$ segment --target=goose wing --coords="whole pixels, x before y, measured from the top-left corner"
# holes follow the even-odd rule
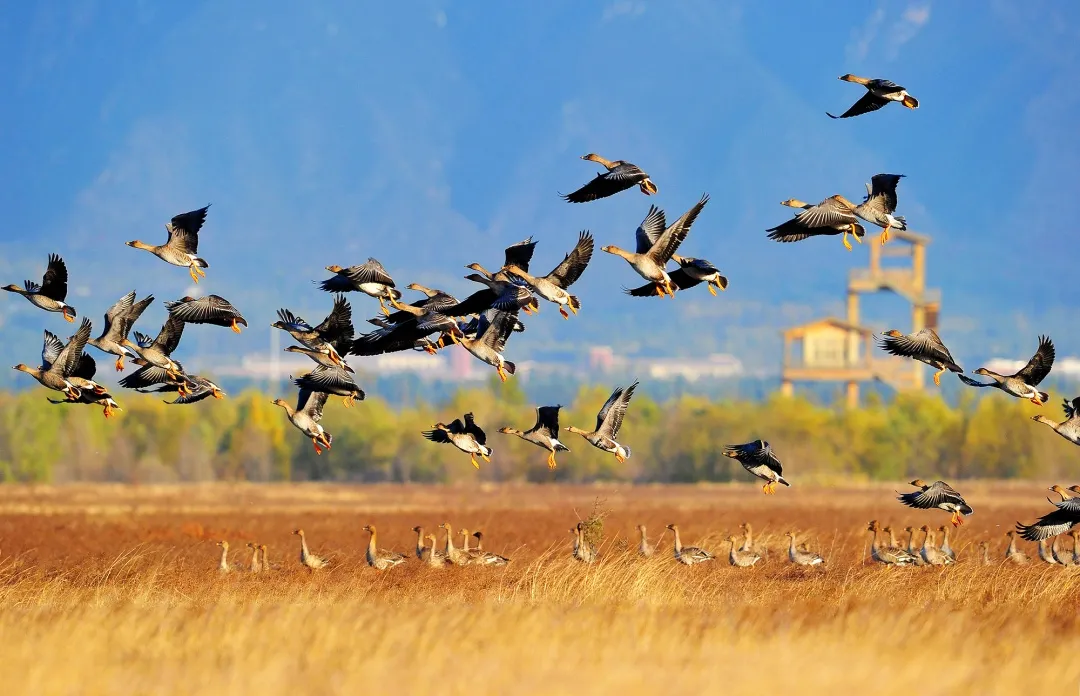
[[[586,230],[579,233],[579,239],[575,247],[556,268],[551,271],[545,278],[561,288],[565,289],[577,281],[591,260],[594,249],[594,240],[591,234]]]
[[[365,263],[349,269],[348,275],[356,284],[371,283],[375,283],[391,287],[395,287],[394,281],[381,263],[376,258],[369,258]]]
[[[1023,538],[1032,541],[1040,541],[1067,532],[1080,521],[1080,509],[1060,507],[1042,516],[1036,523],[1029,525],[1016,524],[1016,530]]]
[[[596,177],[576,191],[562,196],[567,202],[578,203],[592,201],[611,196],[630,188],[647,178],[644,172],[636,166],[631,164],[623,164],[607,172],[599,173]]]
[[[43,276],[43,280],[38,292],[51,299],[58,301],[65,301],[68,289],[68,273],[65,262],[58,254],[50,254],[46,271]]]
[[[301,389],[319,392],[350,391],[354,390],[364,394],[358,387],[350,374],[341,368],[335,367],[326,367],[320,365],[308,373],[294,380],[294,384]]]
[[[473,413],[469,412],[464,415],[464,432],[472,436],[479,445],[486,445],[487,440],[486,434],[475,422]]]
[[[421,435],[430,441],[442,444],[451,443],[450,437],[448,432],[437,428],[432,430],[422,432]]]
[[[89,320],[84,318],[79,328],[57,356],[50,369],[58,370],[63,377],[72,376],[78,370],[85,346],[90,336],[91,324]]]
[[[865,202],[886,213],[892,214],[897,206],[897,197],[896,190],[899,180],[906,175],[886,174],[877,174],[872,177],[869,191],[866,197]]]
[[[1063,409],[1067,419],[1071,419],[1077,416],[1080,411],[1080,396],[1073,399],[1071,403],[1067,400],[1063,400]]]
[[[174,216],[168,225],[169,239],[165,245],[183,253],[194,254],[198,253],[198,234],[204,224],[209,206]]]
[[[737,445],[731,445],[725,448],[724,454],[729,457],[737,459],[747,470],[763,465],[782,477],[783,471],[782,464],[773,451],[769,443],[763,439],[748,443]]]
[[[694,221],[709,200],[709,194],[703,194],[699,202],[669,226],[657,240],[648,253],[653,260],[662,265],[666,264],[687,236]]]
[[[703,282],[701,279],[692,276],[682,268],[669,272],[669,276],[674,285],[680,290],[685,290],[696,286]],[[626,294],[635,297],[657,297],[657,283],[648,283],[636,288],[623,290]]]
[[[502,352],[509,337],[514,331],[518,323],[514,313],[497,310],[489,310],[481,316],[481,321],[477,332],[483,342],[497,352]]]
[[[839,116],[826,112],[829,117],[835,119],[847,118],[860,115],[878,110],[887,104],[889,100],[879,97],[868,91],[865,95],[852,105],[849,109]]]
[[[240,312],[226,299],[217,295],[209,295],[199,299],[166,302],[165,306],[171,315],[186,323],[199,324],[236,321],[246,326],[247,324]]]
[[[165,369],[154,365],[145,365],[131,374],[124,377],[119,381],[119,386],[131,389],[142,390],[157,384],[169,384],[170,380]]]
[[[617,388],[608,399],[598,416],[596,430],[612,438],[616,437],[622,424],[628,405],[639,382],[635,382],[625,389]]]
[[[1032,386],[1037,386],[1050,373],[1055,357],[1055,347],[1048,336],[1039,336],[1040,343],[1037,351],[1025,366],[1015,376],[1021,378],[1026,383]]]
[[[131,291],[116,302],[108,309],[104,316],[103,337],[109,336],[115,340],[119,340],[126,338],[127,332],[122,335],[119,332],[121,328],[122,318],[133,310],[136,291]]]
[[[795,220],[801,226],[809,228],[837,228],[857,221],[857,218],[851,208],[835,196],[826,199],[817,205],[803,210],[795,216]]]
[[[346,298],[340,294],[335,296],[333,308],[330,314],[314,329],[326,342],[335,342],[341,340],[344,335],[350,341],[354,332],[351,306]]]
[[[328,397],[328,394],[324,392],[318,392],[303,388],[301,388],[298,395],[296,411],[304,413],[315,423],[319,423],[322,417],[324,407]]]
[[[514,265],[527,272],[533,256],[537,242],[530,237],[508,247],[504,251],[504,266]]]
[[[971,508],[966,503],[961,495],[945,482],[937,480],[935,483],[923,490],[902,494],[897,498],[906,506],[919,509],[930,509],[937,508],[944,503],[951,503],[956,505],[966,514],[970,514]]]
[[[48,370],[57,359],[64,347],[63,343],[56,335],[45,329],[41,356],[42,368]]]
[[[178,346],[181,339],[185,323],[180,319],[171,313],[154,340],[154,344],[158,346],[166,355],[170,355]]]
[[[544,433],[549,437],[557,439],[559,428],[559,413],[562,405],[538,407],[536,410],[536,423],[530,432]]]
[[[665,213],[656,206],[652,205],[643,221],[638,227],[635,233],[636,246],[635,253],[640,254],[648,253],[659,239],[667,227]]]
[[[933,329],[925,328],[914,334],[897,337],[885,336],[880,343],[881,348],[892,355],[903,357],[932,359],[944,364],[947,368],[954,372],[962,373],[964,371],[954,361],[951,354]]]

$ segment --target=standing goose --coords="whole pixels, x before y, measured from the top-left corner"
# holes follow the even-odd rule
[[[850,74],[846,74],[838,78],[843,81],[864,85],[868,92],[839,117],[827,112],[828,117],[835,119],[846,118],[860,115],[878,110],[890,102],[898,102],[909,109],[917,109],[920,101],[907,93],[906,89],[886,79],[871,79],[860,77]]]
[[[655,550],[653,546],[648,542],[645,525],[638,525],[637,530],[640,536],[638,547],[638,553],[641,557],[648,558],[653,556]]]
[[[680,256],[674,253],[670,259],[681,267],[669,273],[670,280],[678,290],[686,290],[705,282],[711,295],[717,296],[716,287],[723,291],[728,285],[728,279],[714,266],[708,260]],[[657,297],[656,284],[648,283],[642,286],[625,291],[628,295],[636,297]]]
[[[598,414],[595,428],[591,433],[569,425],[566,430],[580,435],[596,448],[612,453],[620,464],[632,455],[631,449],[617,442],[616,438],[623,422],[629,403],[639,382],[636,381],[627,388],[618,387],[612,393]]]
[[[476,455],[480,455],[486,462],[490,462],[491,448],[486,445],[486,434],[475,422],[472,412],[464,414],[464,425],[460,419],[456,419],[449,425],[440,422],[435,424],[432,430],[422,432],[423,437],[433,442],[443,444],[448,443],[453,445],[462,452],[470,454],[471,462],[474,467],[479,469],[479,464],[476,459]]]
[[[303,529],[299,529],[294,530],[293,534],[299,536],[301,544],[300,559],[301,564],[308,568],[310,572],[329,566],[329,561],[317,555],[310,553],[306,541],[306,537]]]
[[[1046,336],[1039,336],[1039,346],[1035,354],[1021,370],[1013,375],[1004,376],[984,368],[976,369],[974,374],[990,377],[993,381],[989,383],[980,383],[961,374],[959,378],[967,385],[975,387],[995,387],[1013,396],[1029,400],[1033,403],[1041,406],[1049,400],[1049,395],[1036,388],[1050,372],[1055,358],[1055,349],[1051,340]]]
[[[509,563],[510,559],[506,557],[483,549],[483,534],[479,531],[472,532],[472,537],[476,539],[476,545],[475,550],[481,553],[481,565],[505,565]]]
[[[516,317],[513,313],[493,309],[484,312],[480,317],[475,338],[464,337],[460,338],[460,344],[476,358],[494,367],[501,381],[505,382],[508,375],[516,374],[516,364],[504,358],[502,354],[508,339],[519,323]]]
[[[88,340],[88,344],[104,352],[117,356],[115,363],[115,371],[124,371],[124,360],[129,354],[125,349],[123,342],[127,339],[132,327],[144,311],[154,300],[154,296],[149,296],[138,302],[134,301],[136,294],[133,290],[115,303],[105,314],[102,336]]]
[[[156,338],[152,339],[148,336],[137,331],[134,332],[136,343],[124,338],[120,344],[137,354],[144,361],[149,364],[164,369],[172,379],[184,373],[179,363],[172,359],[171,355],[179,345],[185,325],[183,321],[170,314]]]
[[[260,545],[253,542],[249,542],[245,545],[252,550],[252,556],[250,564],[250,571],[253,573],[261,572],[262,568],[262,564],[260,562]]]
[[[287,416],[292,424],[312,440],[317,455],[321,455],[322,451],[320,447],[330,450],[333,436],[323,428],[320,424],[328,394],[324,392],[315,392],[305,389],[299,389],[297,404],[295,409],[282,399],[275,399],[272,403],[285,409]]]
[[[164,306],[169,312],[173,316],[188,324],[208,324],[230,328],[235,333],[241,333],[240,326],[248,327],[247,322],[238,310],[228,301],[220,296],[212,294],[199,299],[186,296],[177,301],[166,302]]]
[[[370,536],[366,552],[366,558],[368,565],[378,570],[386,570],[405,562],[406,558],[404,554],[393,552],[377,550],[377,533],[375,525],[365,525],[362,530],[369,532]]]
[[[768,442],[763,440],[758,440],[749,443],[729,446],[724,450],[723,454],[740,462],[747,471],[766,482],[762,489],[765,494],[774,494],[777,482],[786,486],[792,485],[782,477],[782,464],[772,450]]]
[[[567,308],[576,315],[581,305],[577,296],[568,293],[567,288],[578,280],[591,260],[594,248],[594,239],[588,231],[584,231],[579,234],[579,239],[575,247],[558,266],[545,276],[533,276],[523,269],[515,265],[504,267],[506,272],[519,277],[540,297],[558,305],[560,314],[565,319],[569,318]]]
[[[989,545],[988,541],[983,540],[979,542],[979,546],[981,551],[982,561],[983,565],[992,565],[993,562],[990,556]]]
[[[753,551],[744,551],[737,548],[737,538],[733,535],[726,538],[730,545],[729,554],[729,564],[736,567],[751,567],[762,558],[759,554]]]
[[[222,540],[215,543],[222,549],[218,569],[219,573],[226,573],[231,572],[232,568],[228,562],[228,558],[229,542]]]
[[[1009,539],[1009,543],[1006,550],[1005,555],[1006,560],[1014,564],[1021,565],[1029,563],[1030,559],[1026,554],[1016,548],[1016,531],[1010,530],[1005,534]]]
[[[1058,423],[1040,414],[1032,416],[1032,420],[1046,424],[1061,436],[1073,444],[1080,445],[1080,397],[1075,397],[1071,403],[1067,400],[1063,400],[1063,404],[1066,420]]]
[[[575,528],[569,530],[576,535],[573,548],[574,558],[585,563],[595,563],[599,558],[598,550],[594,544],[586,538],[585,526],[583,522],[578,522]]]
[[[76,384],[78,380],[75,375],[83,361],[83,349],[89,337],[91,326],[89,321],[84,318],[80,328],[64,347],[58,350],[60,340],[46,331],[42,355],[43,365],[39,368],[32,368],[22,363],[15,365],[13,369],[27,373],[36,379],[41,385],[53,390],[65,393],[69,399],[74,401],[80,398],[82,391]]]
[[[940,386],[940,377],[947,370],[956,373],[963,373],[963,368],[956,364],[949,351],[936,332],[930,328],[924,328],[908,336],[895,329],[886,331],[880,345],[883,350],[895,356],[911,358],[935,368],[937,372],[933,375],[934,384]]]
[[[907,534],[907,544],[905,549],[907,553],[912,555],[915,559],[914,565],[919,566],[926,565],[915,545],[914,540],[915,528],[911,526],[908,526],[903,529]]]
[[[350,345],[354,331],[351,306],[343,295],[336,295],[331,313],[315,328],[287,309],[282,308],[277,311],[279,320],[270,326],[286,331],[296,340],[309,349],[324,354],[335,366],[344,366],[341,354],[335,346]]]
[[[949,528],[944,525],[942,525],[936,530],[942,534],[942,542],[939,548],[940,548],[941,552],[954,561],[956,560],[956,555],[955,550],[951,547],[949,537],[950,532]]]
[[[366,263],[346,268],[336,265],[327,266],[326,270],[336,274],[334,277],[322,282],[319,287],[325,291],[335,293],[358,291],[377,299],[384,315],[389,315],[391,311],[385,306],[386,301],[396,302],[401,296],[401,292],[397,290],[394,281],[380,262],[373,258],[369,258]]]
[[[856,205],[841,196],[835,195],[816,205],[811,205],[797,199],[782,200],[782,205],[803,209],[795,217],[775,227],[767,229],[768,238],[783,243],[798,242],[814,236],[821,236],[842,234],[842,243],[849,252],[853,249],[847,237],[851,233],[860,244],[865,231],[854,211]]]
[[[428,541],[429,545],[424,547],[419,559],[426,562],[432,567],[443,568],[449,561],[443,552],[439,551],[435,548],[436,542],[436,535],[430,534],[425,537]]]
[[[536,411],[536,422],[533,427],[524,432],[510,427],[501,427],[498,432],[513,435],[549,451],[547,462],[550,469],[556,468],[555,453],[561,451],[571,451],[565,445],[558,440],[559,424],[559,413],[561,405],[538,407]]]
[[[1038,558],[1045,563],[1052,565],[1057,565],[1060,564],[1053,550],[1048,546],[1046,537],[1038,540]]]
[[[464,566],[470,564],[470,560],[467,555],[463,553],[453,545],[452,536],[453,538],[453,529],[449,522],[445,522],[438,526],[446,531],[446,539],[444,555],[448,562],[456,566]]]
[[[68,323],[73,323],[77,315],[75,308],[65,303],[68,287],[68,274],[65,262],[59,255],[50,254],[48,258],[48,265],[40,285],[30,280],[25,280],[22,288],[13,284],[5,286],[1,289],[23,295],[31,304],[48,312],[60,312]]]
[[[944,552],[935,546],[935,539],[932,531],[929,526],[924,525],[919,529],[925,533],[923,544],[920,550],[920,554],[923,560],[927,565],[938,566],[949,565],[953,563],[953,559],[945,554]]]
[[[714,560],[714,556],[707,551],[699,547],[689,546],[682,546],[678,525],[674,524],[667,524],[666,529],[671,530],[674,535],[674,544],[673,551],[675,560],[685,565],[691,565],[708,561]]]
[[[559,194],[565,201],[575,203],[588,202],[611,196],[637,185],[643,194],[650,195],[657,193],[658,189],[645,172],[637,166],[622,160],[610,161],[594,153],[581,156],[582,160],[593,161],[606,167],[606,172],[598,173],[594,179],[576,191],[566,195]]]
[[[1059,548],[1059,543],[1062,535],[1058,535],[1053,538],[1050,550],[1052,556],[1057,563],[1063,566],[1068,566],[1072,565],[1073,557],[1073,553],[1070,551],[1066,551]]]
[[[636,252],[630,252],[613,245],[604,246],[601,250],[625,259],[642,278],[653,283],[656,294],[675,296],[675,287],[666,269],[666,265],[681,244],[686,238],[696,218],[709,200],[708,194],[704,194],[700,200],[674,223],[665,228],[666,219],[663,211],[652,205],[648,214],[636,231]]]
[[[748,522],[744,522],[739,525],[740,530],[742,530],[744,534],[743,542],[740,547],[740,550],[745,551],[753,551],[753,530],[751,524]]]
[[[200,209],[174,216],[166,226],[169,236],[166,244],[157,246],[146,244],[138,240],[127,242],[127,246],[148,251],[169,264],[182,267],[188,267],[193,282],[197,284],[200,276],[207,275],[200,269],[209,267],[204,259],[198,257],[198,234],[205,222],[209,205]]]
[[[963,524],[962,516],[974,514],[972,508],[966,503],[961,495],[945,482],[939,480],[930,485],[920,479],[915,479],[909,483],[921,490],[899,495],[898,500],[908,507],[919,509],[939,509],[951,513],[951,523],[955,527]]]
[[[294,380],[294,384],[302,390],[307,390],[325,393],[343,397],[343,403],[346,408],[350,408],[355,401],[363,401],[366,395],[364,391],[358,387],[350,373],[340,367],[327,367],[319,365],[310,372]]]
[[[423,560],[424,558],[424,553],[427,548],[424,543],[425,537],[423,527],[419,526],[414,526],[411,530],[417,534],[415,554],[418,559]]]
[[[880,546],[878,542],[878,534],[880,530],[879,523],[875,520],[871,520],[866,529],[871,532],[871,558],[875,561],[887,565],[906,566],[915,564],[915,556],[894,545],[884,546]]]
[[[281,570],[281,564],[277,563],[270,563],[268,560],[268,547],[264,544],[258,545],[262,555],[262,572],[268,572],[272,570]]]
[[[902,216],[893,216],[897,203],[896,188],[900,179],[906,175],[886,174],[877,174],[872,177],[870,183],[866,185],[867,193],[862,203],[852,209],[855,215],[882,228],[882,233],[879,239],[880,244],[884,245],[889,239],[889,230],[895,228],[902,231],[907,229],[906,219]]]
[[[790,531],[785,534],[789,537],[789,543],[788,554],[790,562],[803,566],[812,566],[824,564],[824,560],[820,555],[807,551],[803,551],[796,548],[796,536],[794,531]]]

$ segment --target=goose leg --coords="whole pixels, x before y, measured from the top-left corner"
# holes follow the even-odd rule
[[[1039,406],[1043,405],[1043,402],[1039,399],[1038,395],[1031,397],[1030,401],[1034,404]]]
[[[618,463],[621,464],[625,462],[627,458],[623,456],[619,453],[615,451],[614,455]]]
[[[707,285],[709,291],[712,296],[717,296],[717,294],[716,290],[711,282],[710,281]]]
[[[889,238],[889,231],[891,223],[887,222],[880,236],[880,244],[885,245]]]
[[[474,453],[470,453],[471,462],[473,466],[477,469],[480,469],[479,464],[477,461]]]
[[[380,309],[382,313],[386,316],[390,315],[389,309],[385,305],[384,300],[381,296],[379,299]]]
[[[940,386],[941,382],[940,381],[941,375],[945,372],[945,368],[942,368],[934,374],[933,378],[935,385]]]
[[[195,284],[198,284],[199,281],[199,277],[196,271],[197,266],[193,265],[189,266],[189,274]]]
[[[490,459],[489,455],[482,453],[480,455],[485,462],[490,463]]]
[[[850,252],[853,248],[851,244],[848,240],[849,231],[846,227],[843,232],[842,241],[845,248]]]
[[[502,382],[504,382],[508,379],[506,373],[501,365],[498,365],[496,368],[499,376]]]
[[[115,364],[115,371],[119,372],[124,370],[124,356],[122,355],[116,359]]]
[[[317,455],[321,455],[322,451],[319,446],[318,438],[312,437],[311,439],[313,443],[315,451]]]
[[[662,284],[658,283],[655,286],[656,291],[658,296],[662,298],[665,296],[664,288]]]
[[[109,419],[112,415],[112,413],[109,405],[107,404],[106,403],[103,410],[103,414],[106,419]]]
[[[547,464],[549,467],[549,469],[555,469],[557,465],[555,458],[555,453],[550,451],[547,460]]]
[[[573,304],[568,304],[569,308],[571,312],[575,315],[577,315],[578,311]]]
[[[431,355],[437,355],[437,350],[433,344],[429,343],[424,346],[424,350]]]
[[[62,314],[65,320],[69,323],[74,323],[74,317],[68,314],[68,310],[65,306],[62,310]]]
[[[241,329],[238,324],[236,319],[233,319],[230,327],[233,332],[238,334],[241,333]]]
[[[348,395],[350,396],[343,397],[343,406],[346,408],[351,408],[353,401],[353,395]]]
[[[962,522],[957,512],[953,512],[951,516],[951,522],[954,527],[961,526]]]
[[[559,312],[561,316],[565,319],[569,319],[569,314],[564,307],[560,305],[559,308]]]

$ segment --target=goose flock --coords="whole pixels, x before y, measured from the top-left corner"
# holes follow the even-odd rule
[[[531,268],[538,242],[531,237],[505,248],[499,270],[489,271],[478,262],[467,265],[475,290],[460,301],[448,292],[412,282],[404,288],[421,296],[407,304],[391,273],[375,258],[354,266],[326,265],[332,276],[318,285],[334,297],[329,315],[314,325],[287,308],[279,309],[273,327],[288,333],[298,343],[284,350],[310,357],[314,369],[295,379],[296,405],[281,397],[273,400],[320,454],[332,448],[333,436],[320,424],[329,396],[341,397],[344,409],[366,397],[346,359],[413,350],[434,354],[456,342],[505,381],[518,369],[506,356],[509,338],[527,330],[519,315],[540,313],[542,302],[553,304],[567,321],[582,310],[583,300],[569,291],[593,261],[594,237],[587,229],[579,233],[576,244],[550,272],[536,276]],[[112,394],[94,379],[97,366],[86,345],[115,357],[115,370],[124,371],[127,358],[139,368],[119,381],[121,388],[178,395],[169,404],[189,405],[211,398],[225,398],[225,392],[207,377],[188,373],[176,357],[186,325],[210,325],[239,333],[248,321],[228,300],[215,294],[164,302],[168,317],[154,338],[134,328],[155,297],[139,299],[132,290],[105,311],[102,335],[91,340],[92,324],[86,317],[66,343],[45,329],[40,367],[14,366],[65,398],[48,400],[53,403],[101,405],[106,419],[121,409]],[[633,252],[610,243],[600,250],[623,259],[646,284],[625,291],[631,297],[673,298],[704,283],[712,295],[728,286],[728,279],[708,260],[678,254],[711,197],[707,194],[669,225],[665,211],[652,204],[635,232]],[[890,230],[907,230],[906,218],[897,214],[897,186],[904,175],[883,173],[872,176],[861,204],[837,193],[814,205],[789,197],[782,204],[798,210],[793,217],[766,231],[770,239],[789,244],[819,236],[839,235],[850,252],[849,235],[861,244],[867,222],[881,229],[879,244],[887,244]],[[1042,335],[1033,358],[1014,375],[1002,375],[981,367],[973,374],[991,379],[983,383],[967,376],[933,328],[925,328],[909,335],[893,329],[883,335],[880,348],[893,355],[920,361],[935,368],[934,384],[949,370],[974,389],[990,387],[1041,406],[1051,398],[1038,387],[1052,369],[1056,351],[1050,338]],[[589,430],[571,425],[560,428],[558,404],[536,407],[534,427],[524,431],[505,426],[498,432],[519,437],[547,451],[547,466],[556,469],[556,453],[571,451],[559,438],[560,431],[574,433],[623,464],[633,450],[618,439],[637,381],[614,389]],[[174,216],[165,225],[168,237],[160,246],[132,240],[125,245],[148,252],[169,265],[186,268],[196,285],[211,265],[198,253],[210,205]],[[636,187],[648,197],[660,191],[644,168],[591,153],[581,157],[605,168],[580,188],[560,197],[575,204],[599,201]],[[2,288],[21,295],[36,307],[74,324],[79,314],[67,301],[69,274],[63,257],[51,253],[40,284],[29,280]],[[470,412],[461,418],[435,424],[421,435],[434,443],[449,444],[467,455],[475,468],[494,454],[485,433]],[[788,486],[780,460],[766,440],[728,446],[723,453],[762,481],[765,494],[775,493],[777,484]],[[893,101],[915,110],[920,102],[894,82],[845,74],[839,79],[864,86],[867,93],[837,118],[845,119],[873,112]],[[906,506],[947,511],[954,526],[973,510],[948,483],[915,481],[918,490],[899,497]],[[1068,532],[1080,521],[1080,503],[1063,495],[1063,501],[1034,525],[1018,525],[1020,536],[1037,542]],[[1069,441],[1080,446],[1080,399],[1065,402],[1065,421],[1033,416]],[[380,315],[367,320],[374,330],[357,333],[348,292],[376,299]],[[682,546],[675,525],[676,557],[685,564],[712,559],[711,553]],[[404,559],[375,551],[376,528],[370,527],[369,563],[390,568]],[[873,523],[875,559],[912,559],[914,554],[893,544],[879,548]],[[731,563],[752,565],[758,561],[732,543]],[[302,530],[297,530],[309,569],[325,561],[307,552]],[[924,549],[934,545],[934,532],[925,530]],[[448,531],[446,558],[455,555]]]

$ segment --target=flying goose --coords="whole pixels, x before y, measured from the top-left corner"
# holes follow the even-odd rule
[[[200,209],[174,216],[165,226],[169,236],[166,244],[157,246],[146,244],[138,240],[127,242],[127,246],[148,251],[169,264],[182,267],[188,267],[193,282],[197,284],[200,276],[207,275],[201,269],[208,268],[208,263],[203,259],[198,257],[198,235],[205,221],[209,205]]]
[[[475,422],[472,412],[464,414],[464,424],[461,419],[456,419],[448,425],[440,422],[435,424],[432,430],[422,432],[423,437],[433,442],[443,444],[450,443],[462,452],[470,454],[471,462],[474,467],[479,469],[479,464],[476,459],[477,454],[481,456],[485,462],[490,462],[491,448],[486,445],[486,434]]]
[[[579,298],[566,292],[568,287],[578,280],[591,260],[594,247],[593,236],[587,231],[581,231],[576,247],[546,276],[533,276],[523,269],[513,264],[503,268],[506,272],[522,279],[537,296],[558,305],[560,314],[565,319],[569,318],[567,308],[576,315],[581,306]]]
[[[839,119],[852,117],[878,110],[890,102],[897,102],[910,109],[918,109],[919,101],[914,97],[908,94],[905,88],[885,79],[870,79],[848,74],[838,77],[840,80],[860,84],[866,88],[867,92],[845,112],[839,116],[826,112],[830,118]]]
[[[65,262],[59,255],[50,254],[48,258],[48,265],[40,285],[30,280],[25,280],[22,288],[14,284],[5,286],[1,289],[23,295],[31,304],[48,312],[60,312],[68,323],[73,323],[77,315],[75,308],[65,303],[68,287],[68,273]]]
[[[104,317],[104,327],[100,337],[90,339],[87,344],[104,352],[117,356],[115,363],[116,372],[123,371],[124,367],[124,359],[129,355],[122,342],[127,339],[132,327],[144,311],[154,300],[154,296],[149,296],[135,303],[136,291],[131,291],[111,306],[107,311]]]
[[[594,153],[581,156],[582,160],[593,161],[605,167],[607,171],[597,174],[595,178],[576,191],[566,195],[559,194],[566,202],[578,203],[592,201],[607,197],[631,188],[637,184],[644,195],[651,195],[657,193],[658,189],[649,178],[648,174],[636,165],[620,160],[610,161]]]
[[[930,485],[920,479],[915,479],[909,483],[921,490],[899,495],[898,500],[908,507],[920,509],[932,509],[936,508],[950,513],[953,526],[959,526],[963,524],[962,516],[974,514],[972,508],[966,503],[961,495],[945,482],[939,480]]]
[[[559,412],[561,405],[536,407],[536,422],[533,427],[524,432],[510,427],[501,427],[498,432],[513,435],[549,451],[547,462],[550,469],[556,468],[555,454],[559,451],[571,451],[565,445],[558,440],[559,424]]]
[[[595,428],[591,433],[569,425],[566,430],[580,435],[596,448],[612,453],[620,464],[631,456],[631,449],[617,442],[616,438],[621,427],[629,403],[639,382],[636,381],[627,388],[618,387],[612,393],[598,414]]]
[[[984,368],[977,369],[973,374],[991,377],[993,381],[989,383],[982,383],[967,377],[963,374],[959,375],[960,380],[972,387],[995,387],[1015,397],[1029,400],[1033,403],[1041,406],[1049,400],[1049,395],[1036,388],[1051,371],[1055,357],[1055,349],[1051,340],[1046,336],[1040,336],[1038,349],[1034,355],[1022,369],[1013,375],[1004,376]]]
[[[934,384],[940,386],[940,377],[947,370],[956,373],[963,373],[963,368],[956,364],[949,351],[936,332],[930,328],[924,328],[908,336],[895,329],[886,331],[880,343],[880,347],[887,352],[895,356],[911,358],[929,365],[938,370],[933,376]]]
[[[786,486],[792,485],[782,477],[782,465],[767,441],[758,440],[746,444],[730,445],[724,450],[723,454],[740,462],[747,471],[766,482],[762,489],[765,494],[774,494],[777,482]]]

